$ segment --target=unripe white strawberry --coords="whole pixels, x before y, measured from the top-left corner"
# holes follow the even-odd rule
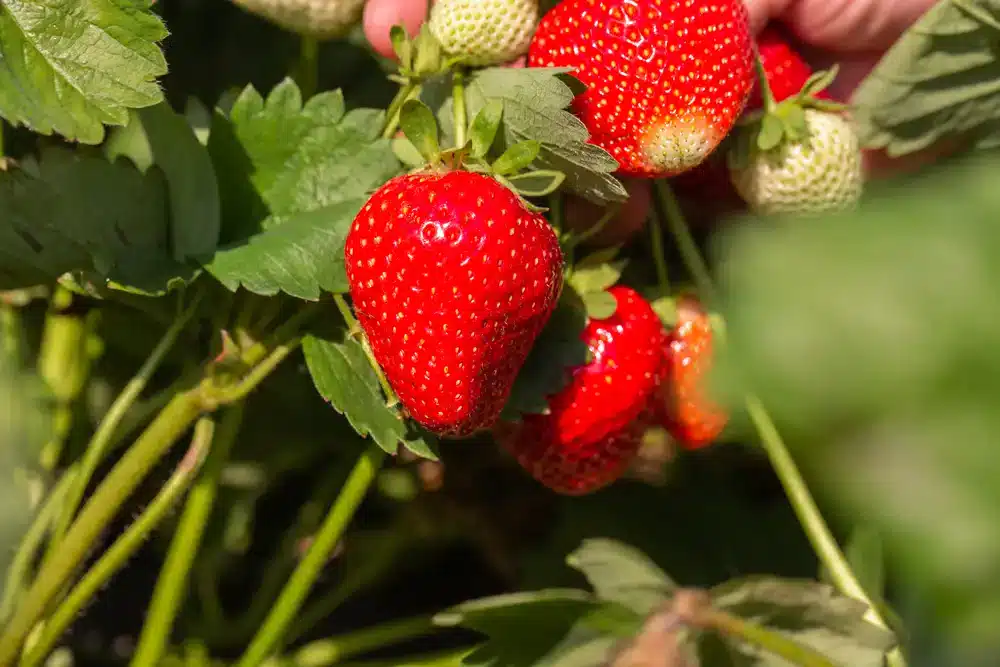
[[[539,18],[538,0],[437,0],[432,8],[428,25],[431,32],[441,44],[444,52],[452,56],[461,56],[466,64],[477,66],[490,66],[512,61],[527,52]]]
[[[765,214],[802,213],[817,213],[847,208],[855,204],[863,191],[863,163],[858,137],[849,122],[842,115],[813,109],[806,109],[804,113],[809,138],[801,141],[783,141],[773,150],[760,152],[754,151],[745,166],[737,166],[730,161],[730,174],[735,189],[754,211]]]
[[[366,0],[233,0],[234,3],[290,31],[318,38],[329,38],[341,35],[360,20]]]

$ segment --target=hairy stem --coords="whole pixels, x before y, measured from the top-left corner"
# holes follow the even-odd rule
[[[288,664],[333,665],[351,657],[393,644],[429,634],[436,629],[432,620],[428,615],[398,620],[310,643],[297,650],[290,660],[277,662],[283,665]]]
[[[188,590],[190,570],[197,554],[217,495],[220,476],[229,457],[243,418],[243,404],[239,403],[226,409],[218,428],[204,467],[189,496],[174,534],[151,601],[135,653],[130,664],[134,667],[155,667],[159,662],[167,646],[176,617]],[[215,429],[213,421],[210,428]]]
[[[316,38],[303,35],[300,39],[300,51],[294,77],[300,89],[303,100],[307,100],[315,95],[318,89],[319,42]]]
[[[186,491],[200,468],[211,443],[215,422],[204,416],[196,424],[191,444],[188,451],[181,462],[153,500],[129,527],[85,574],[47,620],[41,634],[22,662],[21,667],[36,667],[43,662],[66,630],[76,618],[80,611],[122,567],[166,517]]]
[[[362,337],[361,343],[369,362],[374,370],[386,397],[387,405],[393,407],[398,404],[398,398],[388,381],[376,359],[366,338]],[[335,302],[350,332],[360,332],[360,328],[354,315],[342,295],[334,295]]]
[[[377,473],[386,457],[386,453],[376,443],[371,443],[363,452],[348,477],[339,495],[333,504],[306,554],[295,570],[260,628],[235,667],[256,667],[269,657],[282,643],[287,629],[296,616],[315,582],[375,479]]]
[[[467,116],[467,108],[465,91],[466,85],[466,73],[461,69],[456,69],[453,74],[453,101],[455,148],[460,149],[466,144],[466,132],[468,123]]]
[[[381,137],[389,139],[394,136],[399,127],[401,109],[406,102],[419,96],[422,88],[417,84],[409,83],[401,87],[387,109],[386,118],[386,124]]]

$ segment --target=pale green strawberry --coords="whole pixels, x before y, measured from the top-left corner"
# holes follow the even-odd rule
[[[234,3],[286,29],[299,34],[322,38],[328,38],[342,35],[360,20],[366,0],[233,0]]]
[[[762,214],[817,213],[851,207],[859,200],[863,189],[863,173],[862,156],[858,138],[850,123],[842,114],[807,108],[804,112],[805,132],[803,137],[786,138],[769,150],[751,150],[748,159],[730,160],[730,174],[735,189],[754,211]]]
[[[437,0],[432,8],[428,25],[432,34],[441,44],[444,52],[451,56],[461,57],[464,63],[475,66],[495,65],[511,61],[527,53],[539,16],[538,0]]]

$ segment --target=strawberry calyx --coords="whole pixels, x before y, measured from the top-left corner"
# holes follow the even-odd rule
[[[390,31],[390,42],[398,61],[397,72],[387,77],[392,81],[404,86],[421,84],[428,79],[445,73],[455,66],[456,59],[445,56],[440,43],[425,24],[411,40],[404,27],[400,25],[393,26]]]
[[[414,172],[462,170],[489,175],[516,194],[526,209],[535,212],[545,212],[545,208],[534,205],[527,199],[545,197],[555,192],[565,180],[565,173],[553,170],[529,169],[540,153],[541,143],[534,140],[527,140],[508,145],[495,160],[489,157],[496,147],[503,113],[503,104],[498,100],[491,100],[478,112],[465,133],[466,138],[461,145],[445,149],[441,147],[438,122],[430,108],[419,100],[408,100],[400,109],[400,127],[404,136],[393,139],[393,149],[397,157]]]
[[[734,169],[745,169],[754,154],[767,153],[778,149],[787,143],[800,143],[809,141],[809,126],[806,119],[806,109],[812,109],[833,113],[841,113],[849,110],[850,106],[820,97],[821,93],[831,85],[837,76],[839,68],[835,64],[831,69],[817,72],[810,76],[798,93],[780,102],[776,101],[767,79],[759,54],[755,54],[755,67],[763,101],[763,108],[746,113],[737,124],[730,138],[731,142],[727,155],[729,164]]]
[[[617,300],[608,290],[618,283],[627,264],[627,259],[617,259],[621,245],[596,251],[568,267],[565,283],[578,300],[578,304],[586,313],[589,319],[600,320],[612,317],[617,310]]]

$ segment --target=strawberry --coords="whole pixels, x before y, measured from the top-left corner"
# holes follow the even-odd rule
[[[752,41],[747,11],[742,0],[621,0],[563,0],[542,18],[529,51],[529,65],[541,67],[568,67],[588,88],[574,100],[573,109],[591,133],[590,142],[610,152],[620,164],[620,174],[659,178],[679,174],[701,163],[727,135],[744,108],[754,81]]]
[[[805,60],[794,50],[778,27],[770,23],[757,37],[757,48],[767,80],[776,101],[780,102],[798,94],[814,72]],[[747,107],[748,111],[762,108],[763,102],[759,87],[755,84]],[[824,89],[815,93],[818,99],[832,99]]]
[[[697,302],[689,298],[679,300],[677,308],[677,321],[669,336],[668,350],[662,371],[658,408],[658,419],[684,449],[698,449],[711,444],[723,430],[729,417],[706,397],[704,387],[706,373],[711,369],[713,350],[713,332],[708,317]]]
[[[357,317],[378,362],[404,408],[420,424],[439,435],[462,437],[494,425],[533,343],[555,308],[562,284],[562,257],[556,234],[543,216],[527,209],[516,194],[488,175],[463,171],[413,173],[395,177],[374,193],[355,218],[345,244],[347,276]]]
[[[804,137],[784,140],[770,150],[751,150],[749,158],[735,158],[730,161],[730,171],[733,185],[752,210],[764,214],[818,213],[851,207],[861,197],[863,186],[863,162],[858,138],[850,123],[842,115],[814,109],[805,109],[804,114]]]
[[[537,480],[554,491],[569,495],[581,495],[595,491],[618,479],[627,469],[641,443],[641,438],[651,420],[653,404],[660,378],[659,372],[664,362],[665,330],[650,305],[632,289],[618,285],[608,290],[617,300],[616,312],[605,319],[591,319],[582,335],[593,357],[587,365],[576,368],[568,385],[549,399],[550,413],[524,415],[519,423],[500,423],[494,430],[497,441]]]
[[[366,0],[233,0],[234,3],[292,32],[322,38],[336,37],[343,34],[360,20]]]
[[[538,0],[437,0],[431,10],[428,26],[432,34],[441,43],[443,51],[451,56],[460,57],[464,63],[475,66],[496,65],[514,60],[527,52],[538,20]]]

